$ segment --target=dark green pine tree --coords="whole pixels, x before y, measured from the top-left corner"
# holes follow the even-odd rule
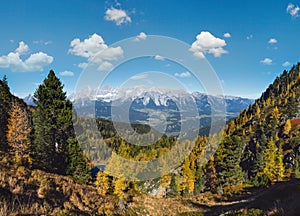
[[[244,148],[243,139],[238,136],[234,135],[230,137],[225,137],[224,141],[221,144],[216,154],[215,163],[217,172],[217,176],[220,184],[223,186],[231,186],[240,184],[244,182],[245,180],[245,174],[242,170],[240,164]]]
[[[34,94],[34,101],[37,105],[37,109],[33,114],[34,136],[34,142],[32,152],[35,165],[48,171],[55,172],[63,174],[66,169],[66,165],[64,162],[66,150],[67,142],[67,137],[62,135],[63,130],[62,129],[60,123],[62,116],[60,115],[63,109],[67,109],[66,104],[66,95],[63,91],[63,87],[59,79],[55,75],[53,71],[50,71],[49,75],[44,81],[38,88]]]
[[[71,176],[77,181],[81,183],[87,183],[91,178],[88,165],[88,162],[76,138],[69,138],[68,141],[68,153],[67,162],[68,166],[66,172],[67,175]]]
[[[264,160],[263,153],[265,149],[265,147],[260,145],[259,143],[256,143],[255,150],[255,155],[253,163],[250,170],[251,173],[250,178],[251,183],[256,186],[264,186],[268,183],[268,179],[266,175],[261,175],[262,171],[262,167]],[[264,142],[264,140],[260,140],[263,142]]]
[[[8,120],[11,107],[12,97],[7,81],[6,76],[4,76],[2,80],[0,80],[0,125],[0,150],[7,150],[8,146],[7,144],[6,133],[8,129]]]
[[[176,176],[173,172],[171,175],[171,180],[168,192],[167,193],[167,197],[175,197],[179,195],[178,187],[178,183],[177,181]]]
[[[78,143],[75,139],[75,134],[72,119],[72,103],[66,99],[66,94],[63,90],[63,86],[60,80],[55,75],[54,71],[50,71],[48,76],[35,92],[34,97],[34,101],[37,105],[37,109],[33,114],[34,136],[34,140],[32,148],[32,156],[34,160],[34,164],[39,167],[48,171],[63,174],[74,175],[78,180],[79,178],[78,173],[82,173],[83,177],[87,172],[87,164],[83,152],[82,152]]]
[[[204,168],[198,164],[196,166],[195,180],[195,184],[194,195],[197,195],[203,192],[204,192],[205,188],[206,179],[205,172]]]

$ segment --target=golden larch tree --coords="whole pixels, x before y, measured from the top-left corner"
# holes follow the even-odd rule
[[[104,196],[108,193],[112,186],[111,187],[111,183],[109,177],[105,172],[99,171],[97,174],[97,178],[95,184],[99,193]]]
[[[27,150],[30,144],[29,134],[31,131],[31,126],[26,107],[21,105],[15,98],[13,101],[11,112],[8,120],[8,124],[7,139],[8,143],[12,148],[12,149],[15,153],[17,161],[27,157]]]

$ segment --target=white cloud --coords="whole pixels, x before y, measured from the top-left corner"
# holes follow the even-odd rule
[[[15,53],[18,53],[19,55],[26,54],[29,50],[29,46],[22,41],[20,43],[19,41],[19,46],[15,51]]]
[[[98,70],[102,71],[106,71],[104,72],[112,70],[113,66],[113,64],[109,62],[105,61],[99,65]]]
[[[286,9],[287,12],[291,11],[295,6],[293,5],[295,4],[289,3]]]
[[[20,56],[26,54],[29,50],[29,46],[27,45],[22,41],[20,42],[19,43],[19,47],[13,52],[11,52],[7,55],[1,56],[0,59],[0,68],[6,68],[14,72],[27,72],[42,71],[45,66],[47,66],[53,62],[53,57],[46,54],[47,53],[40,52],[32,54],[24,61],[22,60]]]
[[[146,40],[147,36],[144,32],[142,32],[133,40],[137,42],[142,40]]]
[[[231,36],[231,34],[229,33],[224,33],[224,35],[222,35],[226,38],[230,38]]]
[[[113,8],[113,7],[111,8],[106,10],[104,19],[108,21],[111,21],[115,22],[118,26],[124,23],[130,23],[131,21],[131,19],[126,12],[126,11],[119,9]]]
[[[188,71],[187,72],[177,73],[174,74],[176,77],[185,78],[192,76],[191,75]]]
[[[276,44],[278,42],[277,39],[273,38],[270,38],[268,42],[270,44]]]
[[[40,40],[36,40],[32,42],[35,44],[37,44],[48,45],[54,43],[51,41],[46,41]]]
[[[214,57],[221,57],[222,54],[226,54],[229,52],[225,50],[221,47],[215,47],[217,48],[212,48],[208,51],[209,53],[214,55]]]
[[[93,60],[93,62],[99,62],[99,59],[102,63],[102,59],[103,60],[115,61],[118,60],[120,56],[121,58],[123,55],[123,49],[119,46],[117,47],[109,47],[105,49],[98,54],[96,56]]]
[[[283,67],[287,67],[291,66],[291,63],[289,61],[285,61],[282,65]]]
[[[79,38],[72,40],[70,44],[71,47],[68,52],[74,55],[83,57],[87,58],[91,58],[95,56],[98,52],[103,51],[103,50],[108,48],[108,47],[104,42],[103,38],[95,33],[90,37],[81,42]]]
[[[165,59],[165,57],[159,55],[155,55],[154,58],[155,60],[164,61]]]
[[[98,35],[96,33],[89,37],[90,38],[83,40],[85,41],[79,41],[81,40],[77,38],[70,42],[71,49],[70,47],[69,52],[70,53],[74,55],[82,57],[87,58],[91,61],[97,61],[92,59],[95,58],[95,57],[108,60],[115,60],[119,57],[123,55],[123,51],[121,47],[108,47],[105,43],[102,37]]]
[[[43,67],[48,65],[53,62],[53,57],[49,56],[46,54],[42,52],[37,52],[39,53],[32,54],[25,62],[26,65],[30,68],[36,68],[35,70],[40,71],[41,71]],[[34,69],[32,69],[33,70],[34,72]]]
[[[70,76],[68,77],[74,76],[74,72],[70,71],[64,71],[59,73],[61,74],[59,75],[64,76]]]
[[[107,71],[113,67],[112,63],[109,61],[115,61],[122,57],[123,55],[123,50],[120,46],[116,47],[109,47],[105,43],[102,37],[98,35],[95,33],[87,39],[82,40],[81,42],[79,38],[77,38],[71,41],[70,46],[69,53],[78,56],[86,58],[88,62],[86,63],[80,63],[78,66],[81,68],[86,68],[88,65],[88,63],[94,63],[99,65],[98,69],[100,70]]]
[[[293,5],[295,4],[289,3],[286,9],[287,13],[288,13],[293,17],[298,17],[299,15],[299,13],[300,9],[298,5],[297,6]]]
[[[88,64],[89,63],[84,62],[83,63],[79,63],[78,66],[78,67],[83,69],[87,68]]]
[[[223,47],[227,45],[226,44],[225,40],[218,38],[217,38],[214,36],[209,32],[202,32],[196,37],[196,41],[194,42],[189,50],[194,53],[194,56],[198,58],[204,58],[206,53],[213,54],[215,58],[216,57],[220,57],[223,54],[225,54],[229,52],[223,49]]]
[[[253,35],[251,34],[246,37],[247,40],[251,40],[253,37]]]
[[[269,58],[266,58],[262,60],[259,62],[265,65],[271,65],[273,62],[273,60]]]
[[[139,74],[135,75],[130,78],[132,80],[136,80],[147,79],[148,78],[148,74],[144,73],[143,74]]]

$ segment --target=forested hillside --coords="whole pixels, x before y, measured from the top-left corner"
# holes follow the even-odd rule
[[[185,179],[176,181],[182,183],[177,187],[182,194],[186,189],[190,195],[198,192],[197,187],[201,189],[200,192],[207,190],[221,194],[230,194],[240,190],[244,187],[255,186],[265,186],[267,184],[299,177],[299,122],[297,118],[299,115],[300,79],[300,64],[291,68],[289,72],[285,71],[278,77],[275,80],[255,103],[250,106],[247,110],[243,110],[237,118],[231,120],[225,128],[222,140],[216,153],[210,160],[205,167],[197,167],[197,153],[191,154],[189,158],[185,161],[181,174],[174,177]],[[184,182],[191,182],[185,186]]]
[[[207,162],[205,166],[200,166],[198,162],[202,159],[201,156],[205,154],[205,147],[208,141],[207,137],[200,137],[190,142],[195,142],[194,148],[190,155],[184,162],[182,166],[177,169],[172,173],[155,180],[155,184],[159,185],[163,196],[176,196],[180,195],[187,196],[196,195],[203,192],[208,191],[221,194],[230,194],[239,191],[245,187],[254,186],[264,186],[268,184],[297,177],[299,172],[298,149],[300,143],[297,117],[298,113],[300,92],[300,84],[299,65],[292,68],[289,72],[285,71],[273,82],[258,100],[247,109],[241,111],[240,115],[236,118],[231,120],[223,131],[223,138],[214,156]],[[177,137],[160,139],[155,145],[144,147],[133,147],[120,138],[115,133],[109,122],[105,122],[107,127],[103,127],[103,121],[98,121],[103,134],[107,139],[103,141],[108,144],[114,152],[126,158],[141,160],[148,160],[159,157],[161,152],[168,152],[174,145]]]

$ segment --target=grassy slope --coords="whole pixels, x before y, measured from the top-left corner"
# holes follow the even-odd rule
[[[40,215],[42,214],[61,215],[65,214],[70,215],[85,215],[108,214],[113,213],[115,206],[117,203],[114,197],[102,197],[98,195],[96,190],[91,186],[86,186],[78,184],[71,179],[66,177],[44,172],[39,170],[30,170],[23,167],[22,166],[18,167],[12,163],[8,156],[3,156],[2,154],[0,164],[0,215],[9,215],[18,213],[31,215],[33,214]]]
[[[117,197],[109,195],[103,197],[98,194],[96,188],[92,185],[82,185],[67,177],[45,172],[40,170],[31,170],[22,166],[18,166],[11,161],[11,156],[0,152],[0,216],[11,215],[114,215],[175,215],[181,212],[187,212],[200,210],[191,206],[185,206],[182,202],[175,199],[161,199],[155,198],[142,194],[133,198],[133,202],[129,203],[126,209],[121,211],[119,207],[119,201]]]

